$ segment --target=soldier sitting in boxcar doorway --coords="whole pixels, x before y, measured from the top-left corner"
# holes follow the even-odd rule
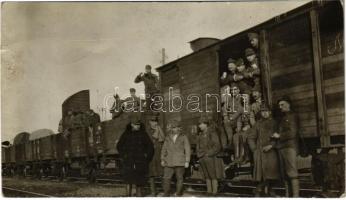
[[[234,59],[230,58],[227,61],[228,65],[227,66],[228,71],[223,73],[220,79],[221,86],[229,86],[235,81],[234,78],[235,72],[236,74],[237,67],[235,63],[236,61]]]
[[[257,56],[255,52],[252,48],[248,48],[246,49],[245,50],[245,57],[247,58],[248,64],[244,73],[244,77],[245,79],[249,79],[251,82],[253,89],[257,90],[261,90],[260,77],[260,69],[258,60]]]
[[[257,50],[259,47],[259,37],[257,33],[251,32],[249,33],[248,34],[249,43],[251,44],[252,48],[253,47]]]

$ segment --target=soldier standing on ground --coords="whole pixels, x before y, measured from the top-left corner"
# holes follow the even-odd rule
[[[177,181],[176,186],[176,196],[182,196],[183,192],[183,184],[185,168],[189,167],[191,153],[191,149],[189,141],[187,136],[182,132],[181,127],[179,121],[174,120],[169,123],[168,130],[168,134],[165,138],[161,153],[161,164],[164,168],[163,185],[164,192],[164,196],[166,197],[170,196],[170,192],[171,178],[175,173]]]
[[[117,149],[121,158],[122,158],[123,166],[122,173],[124,180],[128,185],[128,196],[131,196],[132,189],[132,185],[136,185],[136,196],[139,197],[143,196],[142,190],[143,186],[147,183],[148,167],[150,161],[151,161],[154,151],[153,144],[145,130],[144,124],[140,120],[139,113],[130,113],[130,123],[126,126],[126,130],[121,136],[117,144]]]
[[[276,128],[276,123],[271,117],[271,112],[268,107],[267,107],[262,104],[260,111],[261,117],[259,121],[254,126],[250,131],[248,138],[248,143],[250,148],[253,153],[254,161],[254,166],[253,175],[254,179],[258,184],[256,190],[256,196],[260,196],[263,191],[265,195],[275,196],[274,192],[271,190],[271,186],[274,181],[279,180],[280,176],[279,165],[279,161],[276,152],[274,148],[276,142],[271,139],[271,135],[275,132]]]
[[[285,179],[286,197],[292,196],[293,197],[299,197],[299,185],[297,164],[298,146],[298,121],[297,116],[292,110],[290,97],[285,96],[278,100],[278,106],[282,113],[283,114],[279,122],[278,127],[278,133],[273,133],[272,137],[277,140],[276,148],[277,148],[279,153],[280,163],[281,168],[283,177]]]
[[[154,145],[154,153],[153,158],[149,165],[149,181],[151,193],[151,196],[156,196],[157,192],[154,178],[157,177],[162,176],[163,172],[163,169],[161,165],[161,161],[160,156],[163,142],[165,138],[165,136],[162,129],[161,128],[158,123],[158,117],[156,116],[152,116],[149,121],[148,125],[146,126],[147,130],[147,132],[152,141]]]
[[[220,141],[217,133],[215,129],[212,125],[212,121],[205,116],[202,116],[199,121],[199,126],[200,132],[197,139],[197,156],[199,160],[202,171],[203,178],[206,180],[207,187],[207,191],[208,195],[216,195],[218,191],[218,180],[223,179],[224,177],[224,169],[223,162],[222,158],[217,158],[217,154],[222,150]]]

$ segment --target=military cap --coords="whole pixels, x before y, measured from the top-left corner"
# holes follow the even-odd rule
[[[227,63],[235,63],[235,60],[233,58],[229,58],[227,61]]]
[[[289,96],[285,95],[283,96],[282,97],[278,99],[277,104],[279,104],[279,102],[284,101],[290,104],[290,106],[292,102]]]
[[[241,58],[237,59],[237,60],[235,64],[238,66],[244,65],[244,62],[242,58]]]
[[[141,121],[139,113],[135,112],[131,112],[133,113],[130,113],[129,117],[130,123],[135,124],[140,124]]]
[[[230,84],[231,91],[234,87],[235,87],[239,89],[239,87],[237,83],[233,82]]]
[[[181,126],[181,125],[180,121],[176,120],[172,120],[172,122],[171,120],[169,124],[170,128],[182,127]]]
[[[158,121],[158,117],[154,115],[150,117],[149,120],[152,121],[156,121],[157,122]]]
[[[268,106],[264,103],[262,103],[260,107],[260,111],[271,111]]]
[[[245,50],[245,54],[246,58],[248,56],[250,56],[255,54],[255,52],[252,48],[248,48],[246,49]]]
[[[263,93],[260,91],[261,90],[255,87],[251,89],[252,94],[253,92],[257,92],[261,94]]]
[[[247,34],[249,39],[250,39],[250,40],[255,38],[258,39],[258,34],[253,32]]]
[[[136,92],[135,88],[130,88],[130,92]]]
[[[207,114],[202,114],[199,120],[199,123],[205,123],[210,124],[211,120],[212,120],[210,115],[209,117]]]
[[[151,69],[152,68],[151,65],[146,65],[145,68],[147,69]]]

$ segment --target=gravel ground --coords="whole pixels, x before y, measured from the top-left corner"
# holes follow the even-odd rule
[[[96,185],[92,185],[84,183],[63,182],[47,181],[25,179],[7,178],[3,178],[2,183],[4,187],[8,187],[28,191],[35,192],[47,195],[61,197],[116,197],[123,196],[127,193],[124,187],[112,185],[106,186]]]

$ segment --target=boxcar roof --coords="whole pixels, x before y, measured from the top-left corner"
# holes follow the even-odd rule
[[[156,68],[157,71],[162,71],[167,67],[168,67],[185,58],[195,54],[205,49],[210,48],[217,45],[222,45],[222,44],[231,40],[238,36],[242,35],[248,32],[253,31],[262,27],[268,26],[276,24],[293,17],[306,12],[321,4],[322,3],[320,3],[316,1],[312,1],[310,2],[305,4],[292,10],[274,17],[255,26],[249,28],[224,39],[221,39],[220,41],[199,50],[186,55],[178,59],[172,61],[166,64]],[[331,2],[322,2],[326,4]]]

